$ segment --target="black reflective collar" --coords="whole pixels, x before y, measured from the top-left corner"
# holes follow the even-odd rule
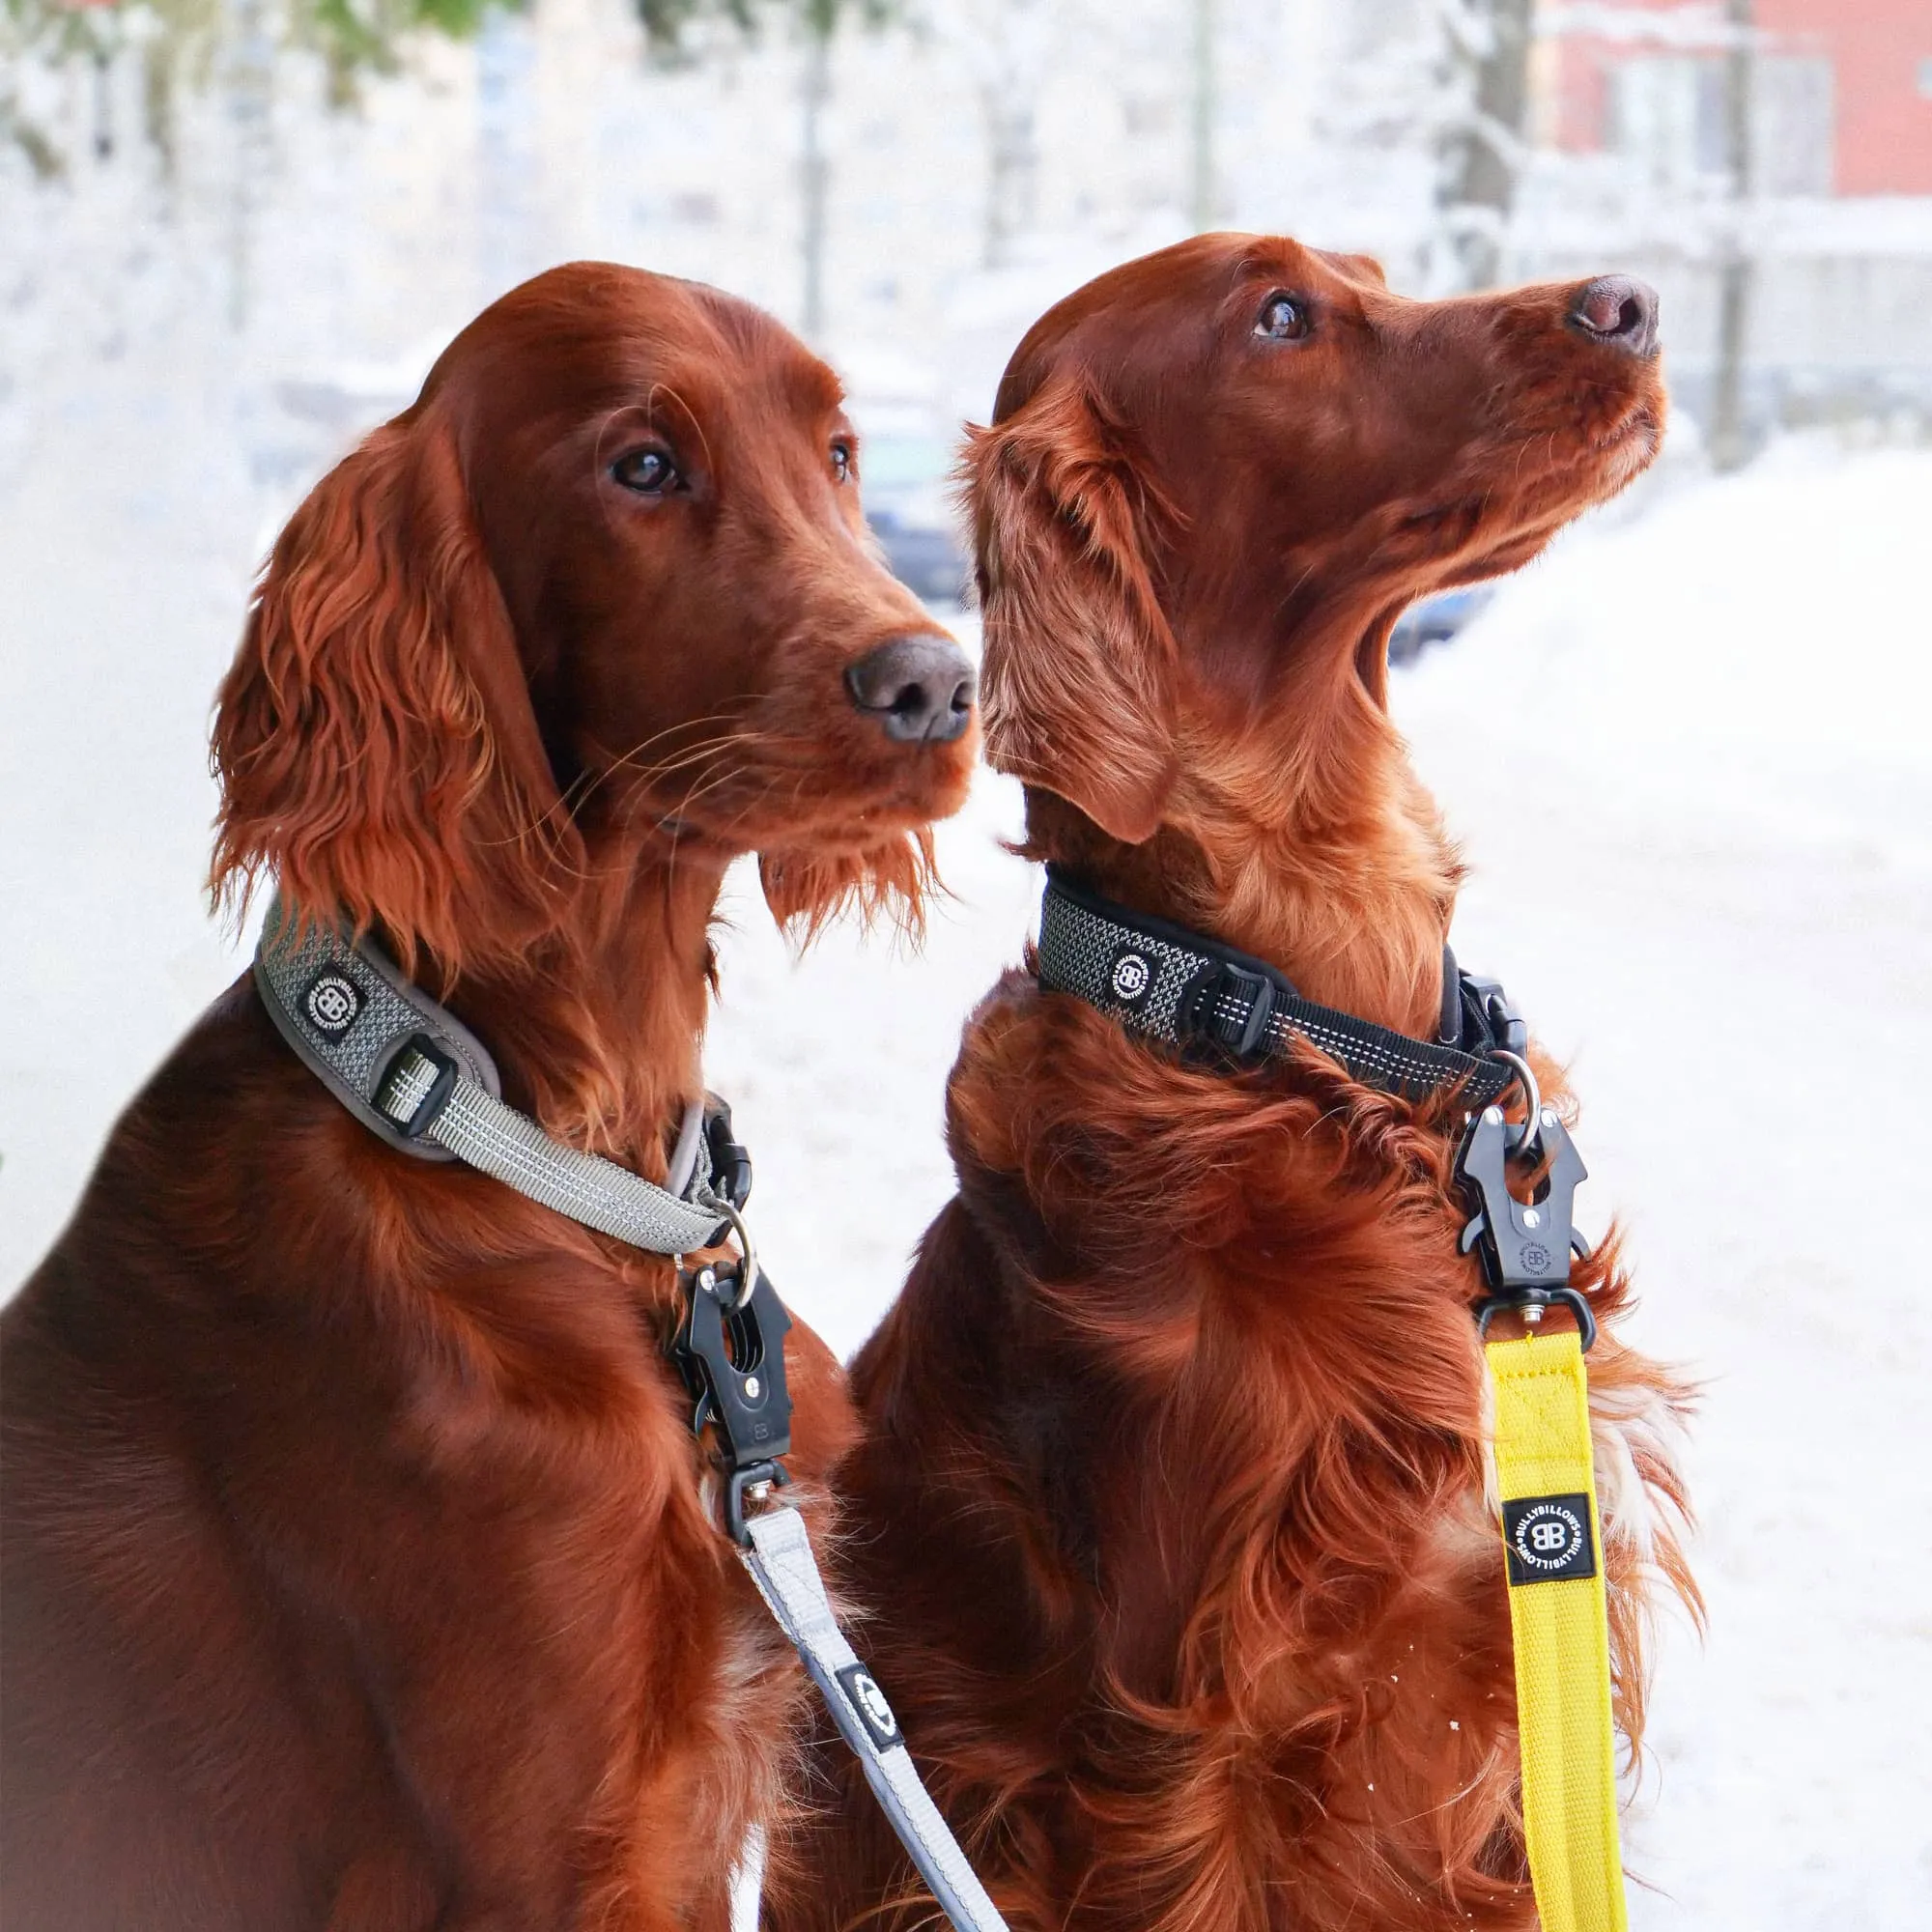
[[[1437,1041],[1421,1040],[1304,999],[1280,970],[1184,927],[1119,906],[1048,867],[1038,943],[1038,981],[1048,990],[1076,994],[1146,1038],[1248,1066],[1286,1055],[1297,1037],[1340,1062],[1352,1079],[1414,1101],[1458,1089],[1470,1108],[1484,1107],[1507,1091],[1515,1077],[1508,1065],[1489,1056],[1499,1050],[1522,1054],[1527,1031],[1497,981],[1463,973],[1445,945],[1443,1022]]]

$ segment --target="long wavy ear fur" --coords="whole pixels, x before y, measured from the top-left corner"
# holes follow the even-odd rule
[[[1155,832],[1177,769],[1172,699],[1176,648],[1151,576],[1147,554],[1151,526],[1172,514],[1152,500],[1086,385],[1064,378],[1050,382],[997,426],[971,431],[963,469],[975,531],[983,631],[981,703],[987,759],[993,766],[1065,797],[1113,837],[1140,843]]]
[[[360,929],[379,925],[410,970],[426,948],[448,974],[517,954],[556,923],[583,853],[549,768],[503,599],[481,551],[448,429],[418,408],[373,435],[316,487],[278,538],[255,597],[239,654],[219,692],[211,752],[222,793],[210,886],[218,903],[242,904],[263,873],[271,871],[302,917],[347,914]]]

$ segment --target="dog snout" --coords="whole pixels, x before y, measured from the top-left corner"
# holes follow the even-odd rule
[[[973,666],[956,643],[942,635],[923,634],[891,639],[847,667],[845,681],[853,702],[895,741],[942,743],[957,739],[969,727],[978,683]]]
[[[1578,289],[1567,318],[1580,332],[1607,346],[1641,358],[1654,354],[1657,348],[1659,298],[1652,286],[1634,277],[1618,275],[1597,278]]]

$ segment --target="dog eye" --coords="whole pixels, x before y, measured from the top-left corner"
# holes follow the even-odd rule
[[[834,441],[831,447],[831,468],[835,482],[841,485],[850,482],[854,472],[854,451],[851,443],[841,439]]]
[[[1277,292],[1269,296],[1263,306],[1253,331],[1258,335],[1274,340],[1295,340],[1307,336],[1311,326],[1307,310],[1303,304],[1288,295]]]
[[[678,473],[670,458],[663,450],[647,447],[626,453],[611,466],[611,475],[618,484],[639,495],[662,495],[678,481]]]

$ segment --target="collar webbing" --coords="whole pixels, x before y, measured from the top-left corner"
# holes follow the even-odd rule
[[[717,1194],[698,1102],[679,1137],[669,1188],[660,1187],[613,1163],[566,1146],[500,1099],[499,1078],[489,1053],[462,1022],[410,981],[370,937],[358,940],[315,921],[298,922],[277,896],[266,919],[252,975],[264,1004],[283,1038],[348,1110],[393,1148],[419,1158],[464,1161],[557,1212],[649,1252],[680,1256],[720,1242],[728,1220]]]
[[[1515,1077],[1507,1065],[1486,1056],[1497,1049],[1522,1053],[1526,1029],[1497,982],[1462,973],[1445,946],[1442,1039],[1427,1042],[1306,999],[1277,968],[1201,934],[1107,900],[1048,867],[1037,951],[1039,982],[1050,990],[1075,994],[1148,1039],[1182,1048],[1207,1049],[1247,1065],[1287,1054],[1297,1037],[1340,1062],[1353,1079],[1414,1101],[1458,1089],[1470,1107],[1486,1106],[1506,1091]]]
[[[1583,1351],[1577,1332],[1538,1328],[1518,1339],[1490,1342],[1485,1349],[1494,1392],[1494,1453],[1501,1504],[1516,1674],[1525,1842],[1543,1932],[1625,1932],[1626,1917],[1619,1835],[1606,1605]]]

